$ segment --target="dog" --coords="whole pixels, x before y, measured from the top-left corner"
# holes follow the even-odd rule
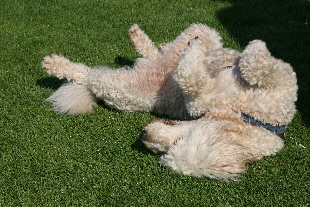
[[[142,30],[135,24],[129,30],[129,35],[134,48],[143,57],[136,60],[134,66],[115,69],[104,67],[91,68],[79,63],[74,63],[63,57],[54,54],[43,58],[42,65],[46,73],[53,75],[60,79],[66,78],[70,81],[62,86],[46,100],[52,104],[55,111],[72,115],[89,113],[99,100],[103,100],[108,106],[127,112],[140,111],[157,113],[168,117],[172,120],[157,119],[150,123],[141,131],[140,138],[144,145],[155,153],[161,153],[160,163],[178,172],[198,177],[204,176],[226,181],[235,180],[247,170],[247,164],[278,152],[284,145],[283,139],[286,125],[290,123],[294,116],[296,110],[295,103],[297,99],[297,81],[295,72],[289,64],[273,57],[267,48],[266,43],[260,40],[254,40],[249,43],[242,52],[223,47],[219,33],[213,29],[203,24],[193,24],[185,30],[173,41],[158,48]]]

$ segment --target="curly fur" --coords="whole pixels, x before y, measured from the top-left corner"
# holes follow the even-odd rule
[[[78,114],[82,114],[86,113],[91,112],[93,107],[97,105],[97,102],[96,104],[97,99],[91,91],[86,87],[82,85],[74,85],[74,84],[70,82],[65,84],[64,84],[45,101],[50,102],[51,102],[53,106],[53,110],[58,112],[61,113],[67,113],[71,115]]]
[[[61,113],[67,113],[73,115],[87,113],[95,106],[97,100],[101,99],[110,106],[127,112],[142,111],[159,113],[182,121],[170,121],[158,119],[147,125],[140,135],[142,142],[151,150],[156,153],[163,153],[160,162],[164,165],[184,174],[196,176],[204,176],[224,180],[234,180],[242,173],[246,171],[246,163],[261,159],[262,157],[274,154],[283,147],[283,140],[274,133],[262,127],[253,125],[244,121],[240,115],[245,114],[260,122],[278,126],[290,124],[295,112],[295,102],[297,98],[297,85],[296,75],[289,64],[272,57],[263,41],[257,40],[251,41],[242,53],[231,49],[223,48],[219,34],[214,30],[202,24],[193,24],[179,35],[175,40],[158,49],[145,33],[135,24],[128,30],[134,48],[144,57],[137,59],[132,68],[128,67],[113,69],[106,67],[90,68],[82,64],[73,63],[63,57],[56,55],[47,56],[42,61],[42,65],[46,72],[59,78],[66,78],[72,82],[65,84],[46,100],[53,103],[53,109]]]

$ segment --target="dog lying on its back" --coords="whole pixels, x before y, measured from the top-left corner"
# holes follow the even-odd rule
[[[63,85],[46,100],[52,103],[56,111],[73,115],[90,112],[97,100],[101,99],[110,106],[127,112],[138,111],[153,112],[166,115],[173,119],[178,119],[184,121],[170,121],[158,119],[147,125],[140,135],[141,140],[151,150],[156,153],[163,153],[160,162],[176,171],[195,176],[207,176],[213,178],[227,180],[233,180],[246,170],[246,163],[254,161],[266,156],[274,154],[283,147],[282,137],[286,126],[293,118],[295,111],[295,102],[297,98],[297,82],[295,73],[290,65],[272,57],[264,42],[257,40],[251,41],[242,53],[222,47],[221,38],[216,31],[202,24],[194,24],[183,32],[173,42],[164,45],[160,51],[143,31],[135,24],[129,30],[130,37],[134,47],[144,57],[138,59],[132,68],[111,69],[106,67],[98,68],[90,68],[81,64],[73,63],[61,56],[53,55],[45,57],[42,62],[43,67],[48,74],[61,78],[66,78],[71,81]]]

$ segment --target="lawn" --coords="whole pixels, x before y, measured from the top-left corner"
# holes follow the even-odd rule
[[[310,206],[310,109],[310,0],[195,0],[169,1],[151,0],[145,1],[135,0],[0,0],[0,180],[0,206]],[[291,64],[297,74],[299,88],[297,106],[298,111],[292,123],[287,127],[285,146],[277,155],[265,158],[250,165],[247,173],[237,182],[222,182],[205,178],[196,178],[176,173],[158,164],[159,156],[149,152],[138,139],[139,133],[147,123],[157,117],[157,114],[139,113],[125,113],[110,109],[103,105],[98,107],[90,114],[73,117],[55,114],[44,100],[64,82],[46,74],[39,63],[44,56],[54,53],[60,54],[76,62],[81,62],[90,66],[104,65],[117,68],[124,65],[131,65],[139,56],[132,48],[127,32],[131,24],[137,23],[157,44],[169,42],[192,23],[197,22],[206,24],[220,32],[226,47],[242,50],[252,39],[261,39],[266,42],[273,55]]]

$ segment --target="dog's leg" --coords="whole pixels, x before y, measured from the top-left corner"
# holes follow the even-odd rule
[[[129,31],[130,38],[133,45],[136,51],[140,53],[143,57],[151,60],[155,60],[156,59],[162,55],[149,37],[141,30],[137,24],[133,24],[135,25],[132,25]]]
[[[169,74],[161,70],[157,70],[157,67],[161,67],[161,65],[144,58],[138,59],[134,67],[129,69],[129,68],[112,69],[105,67],[92,69],[84,65],[70,62],[68,59],[56,55],[52,55],[44,58],[42,62],[43,67],[48,74],[57,76],[59,78],[66,78],[73,81],[76,84],[85,86],[93,94],[98,98],[103,100],[108,106],[129,112],[136,111],[143,111],[148,112],[156,110],[157,112],[166,113],[168,109],[163,109],[163,105],[158,104],[158,99],[167,99],[160,94],[168,94],[166,93],[161,93],[160,90],[167,90],[169,91],[172,84],[167,84],[168,86],[164,87],[165,83],[170,78],[166,78]],[[170,104],[169,108],[174,108]]]
[[[205,66],[206,56],[206,52],[207,48],[205,46],[203,41],[200,38],[189,40],[189,46],[184,50],[181,58],[175,71],[173,75],[174,80],[176,81],[186,95],[189,96],[189,100],[194,100],[203,87],[207,84],[207,69]]]
[[[73,115],[84,114],[92,111],[92,108],[97,104],[97,100],[94,94],[87,88],[87,84],[88,74],[91,69],[84,65],[70,62],[69,60],[63,57],[55,55],[51,55],[45,57],[42,61],[42,65],[46,72],[51,75],[54,75],[60,79],[65,78],[72,80],[75,84],[71,83],[67,83],[63,85],[49,97],[46,101],[52,103],[53,109],[59,113],[68,113],[69,115]]]
[[[52,55],[44,57],[42,61],[42,67],[44,68],[45,72],[49,74],[49,75],[53,75],[60,79],[65,78],[69,80],[71,80],[77,84],[81,85],[85,85],[89,71],[91,70],[90,68],[82,64],[70,62],[69,60],[61,56],[60,56],[53,54]]]

